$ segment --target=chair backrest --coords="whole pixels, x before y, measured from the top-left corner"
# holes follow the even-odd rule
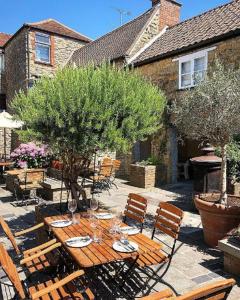
[[[113,160],[113,165],[114,171],[115,171],[119,170],[121,165],[121,161],[119,160]]]
[[[112,172],[112,167],[114,166],[110,165],[101,165],[99,174],[106,177],[110,177]]]
[[[13,234],[11,230],[6,222],[3,218],[4,217],[0,217],[0,224],[4,232],[10,241],[17,254],[21,254],[20,249],[19,249]]]
[[[204,287],[199,288],[185,294],[172,299],[181,300],[208,300],[206,299],[213,300],[223,300],[227,299],[228,296],[231,291],[232,288],[235,284],[236,283],[234,279],[227,279],[229,280],[224,280],[213,283],[208,285]]]
[[[184,214],[182,210],[175,206],[171,204],[164,202],[160,202],[156,213],[155,220],[153,235],[154,238],[155,230],[157,229],[161,231],[162,233],[166,234],[171,237],[175,240],[177,239],[179,234],[180,228]]]
[[[141,223],[141,231],[143,225],[146,213],[147,207],[147,199],[140,195],[132,193],[131,192],[128,196],[127,204],[125,208],[124,215],[124,222],[126,221],[126,217],[127,217]]]
[[[113,162],[111,158],[109,157],[104,157],[101,163],[101,165],[112,165]]]
[[[14,264],[6,249],[4,247],[2,243],[0,243],[0,263],[4,271],[15,288],[16,292],[17,292],[20,299],[26,299],[25,294],[20,278],[15,265]]]

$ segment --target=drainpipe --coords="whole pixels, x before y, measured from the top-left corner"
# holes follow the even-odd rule
[[[28,89],[30,77],[30,55],[29,44],[29,40],[30,28],[28,27],[27,31],[26,35],[27,34],[26,38],[27,48],[26,46],[27,50],[26,48],[27,52],[27,75],[26,82],[27,80],[26,88]]]

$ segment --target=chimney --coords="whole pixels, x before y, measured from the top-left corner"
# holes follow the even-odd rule
[[[169,27],[178,24],[180,21],[180,16],[181,4],[174,0],[151,0],[152,2],[152,6],[160,5],[159,6],[160,13],[159,18],[159,31],[161,31],[164,27],[169,26]]]

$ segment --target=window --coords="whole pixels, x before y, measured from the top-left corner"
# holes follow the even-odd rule
[[[174,61],[179,61],[179,89],[182,89],[192,87],[196,85],[201,81],[203,80],[207,70],[208,60],[208,52],[215,49],[215,47],[204,50],[173,60]]]
[[[0,53],[0,74],[4,72],[4,54],[2,53]]]
[[[35,39],[36,45],[36,61],[46,63],[50,63],[50,55],[51,47],[50,36],[45,34],[40,33],[36,33]]]

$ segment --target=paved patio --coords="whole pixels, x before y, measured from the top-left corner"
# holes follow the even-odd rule
[[[197,286],[208,283],[215,280],[232,277],[231,275],[223,271],[223,258],[221,252],[216,249],[211,249],[204,244],[200,218],[198,214],[194,211],[191,199],[192,191],[192,187],[191,183],[180,183],[173,185],[169,185],[162,188],[142,189],[131,186],[125,181],[121,180],[117,180],[118,189],[113,188],[110,195],[106,191],[99,196],[102,206],[112,209],[122,211],[126,203],[127,195],[131,192],[138,193],[145,196],[149,199],[148,212],[144,233],[150,235],[152,226],[153,218],[159,201],[166,201],[175,205],[183,209],[185,213],[184,219],[179,241],[176,248],[177,250],[168,273],[165,275],[164,280],[180,294],[192,289]],[[6,219],[13,230],[19,230],[27,227],[33,224],[35,219],[34,210],[34,206],[22,207],[15,207],[10,203],[11,199],[11,194],[2,188],[0,188],[0,215]],[[108,285],[104,285],[102,281],[94,282],[94,286],[98,288],[99,292],[97,299],[123,299],[115,288]],[[234,288],[228,300],[240,300],[240,278],[235,278],[238,283]],[[133,274],[134,282],[137,286],[142,279],[142,274]],[[157,282],[153,290],[160,290],[167,287]],[[0,231],[0,241],[4,241],[9,247],[9,242]],[[28,241],[19,241],[27,244],[32,243],[31,237]]]

